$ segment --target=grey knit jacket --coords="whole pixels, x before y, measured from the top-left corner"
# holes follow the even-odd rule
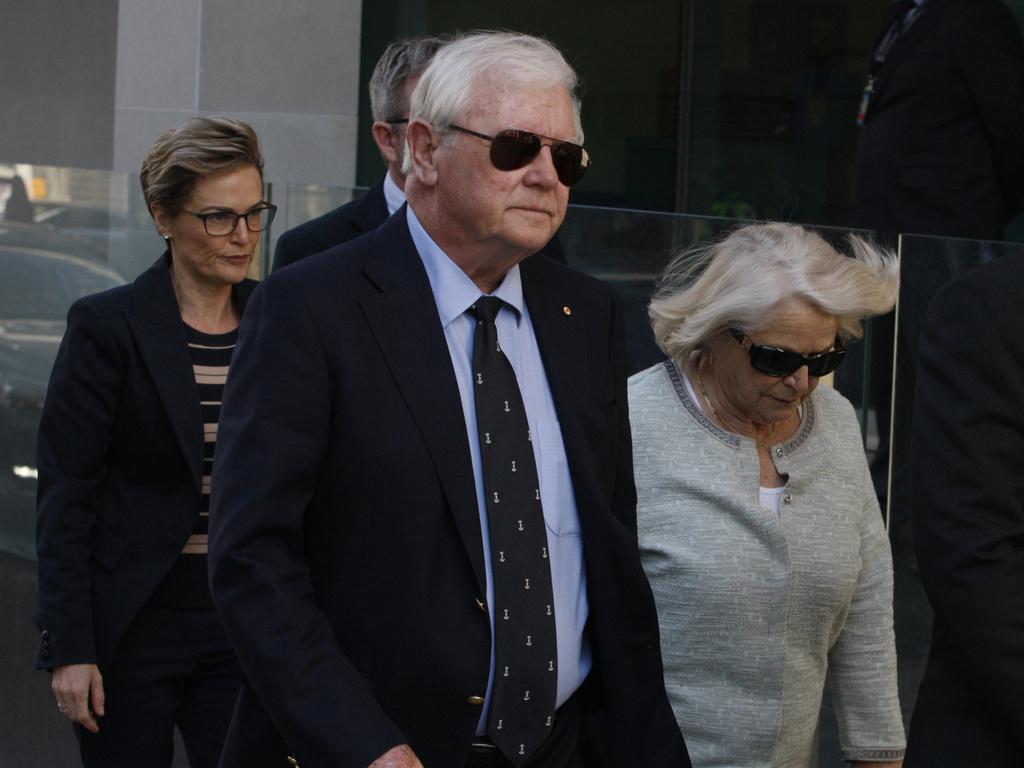
[[[889,545],[870,480],[854,412],[849,402],[831,388],[819,387],[805,403],[801,428],[787,442],[770,447],[778,472],[788,477],[779,515],[759,505],[759,465],[753,440],[723,431],[707,420],[688,394],[678,368],[669,361],[632,376],[628,384],[638,502],[638,524],[641,553],[658,608],[667,690],[695,768],[802,768],[814,764],[819,711],[827,675],[837,711],[844,760],[894,760],[903,756],[905,741],[898,699],[892,605],[893,576]]]

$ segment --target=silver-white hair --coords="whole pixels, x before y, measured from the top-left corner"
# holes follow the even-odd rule
[[[475,31],[459,36],[439,50],[421,76],[411,97],[410,119],[421,119],[441,131],[463,120],[473,106],[487,100],[499,100],[508,93],[525,89],[543,89],[562,86],[570,96],[573,111],[575,142],[582,144],[584,139],[580,114],[581,110],[576,73],[555,46],[545,39],[525,34],[503,31]],[[411,160],[407,153],[403,169],[407,174],[410,169]]]
[[[854,234],[847,236],[851,256],[842,255],[818,234],[797,225],[781,223],[765,223],[740,226],[722,239],[681,252],[667,266],[648,309],[656,341],[664,353],[681,364],[717,334],[730,327],[749,333],[770,329],[778,304],[792,298],[803,299],[837,319],[840,338],[860,338],[862,319],[886,313],[894,307],[899,285],[899,264],[896,255],[877,248]]]

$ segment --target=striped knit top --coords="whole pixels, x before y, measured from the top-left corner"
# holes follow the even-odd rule
[[[216,335],[206,334],[186,325],[186,336],[202,412],[204,440],[203,449],[203,464],[200,512],[195,528],[183,548],[183,553],[206,555],[208,546],[208,520],[210,505],[210,487],[221,404],[231,358],[237,340],[238,330]]]
[[[192,532],[182,548],[182,553],[154,595],[154,602],[164,605],[199,607],[212,604],[206,584],[207,578],[208,525],[210,504],[210,487],[222,397],[232,354],[237,340],[238,329],[222,334],[208,334],[199,331],[185,324],[185,333],[201,408],[204,438],[203,447],[203,464],[200,509]]]

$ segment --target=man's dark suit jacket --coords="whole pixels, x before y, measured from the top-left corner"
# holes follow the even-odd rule
[[[292,264],[303,258],[348,242],[376,228],[385,222],[389,217],[383,184],[386,177],[382,177],[364,196],[343,205],[317,218],[288,230],[281,235],[276,246],[273,264],[273,270]],[[563,248],[557,236],[542,249],[546,255],[564,264],[567,260]]]
[[[69,309],[67,330],[56,357],[41,418],[37,451],[39,474],[37,539],[39,583],[35,620],[43,635],[37,665],[43,669],[77,663],[96,663],[106,672],[126,629],[175,562],[196,522],[200,507],[204,439],[200,404],[183,325],[170,277],[167,253],[131,284],[80,299]],[[247,280],[233,288],[233,300],[241,312],[255,284]]]
[[[480,700],[487,688],[491,640],[486,605],[483,548],[472,464],[458,387],[427,275],[409,234],[404,207],[373,233],[270,276],[254,294],[241,330],[220,422],[211,527],[210,569],[214,598],[252,686],[242,690],[222,766],[280,765],[281,750],[288,749],[304,768],[364,768],[388,749],[407,741],[426,766],[463,766],[481,713]],[[582,531],[590,612],[588,634],[596,663],[583,693],[587,728],[609,767],[677,768],[690,765],[664,691],[657,618],[637,549],[622,319],[608,287],[537,254],[521,264],[523,286],[563,433]]]
[[[939,768],[968,765],[989,768],[1020,768],[1024,763],[1024,345],[1023,258],[1005,259],[974,269],[940,291],[931,303],[920,348],[921,366],[915,401],[911,473],[914,502],[915,540],[922,579],[935,611],[931,652],[911,723],[906,767]]]
[[[928,0],[910,27],[896,40],[880,70],[863,128],[857,164],[857,223],[875,230],[892,244],[899,232],[983,239],[1001,239],[1005,222],[1021,210],[1024,187],[1024,48],[1018,23],[1009,9],[999,0]]]
[[[307,256],[324,251],[335,246],[352,240],[374,229],[387,220],[389,216],[384,191],[384,176],[363,196],[343,205],[319,217],[288,230],[280,236],[276,246],[273,266],[274,270],[290,265]]]

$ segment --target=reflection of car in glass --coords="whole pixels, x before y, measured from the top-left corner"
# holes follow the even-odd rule
[[[99,264],[62,253],[8,244],[0,233],[0,395],[0,549],[30,556],[34,554],[34,531],[36,482],[35,449],[38,424],[51,367],[64,331],[66,313],[71,303],[83,296],[123,284],[124,280],[116,273]]]
[[[86,240],[76,236],[57,231],[48,226],[0,221],[0,246],[17,246],[66,254],[93,261],[106,262],[106,252]]]

